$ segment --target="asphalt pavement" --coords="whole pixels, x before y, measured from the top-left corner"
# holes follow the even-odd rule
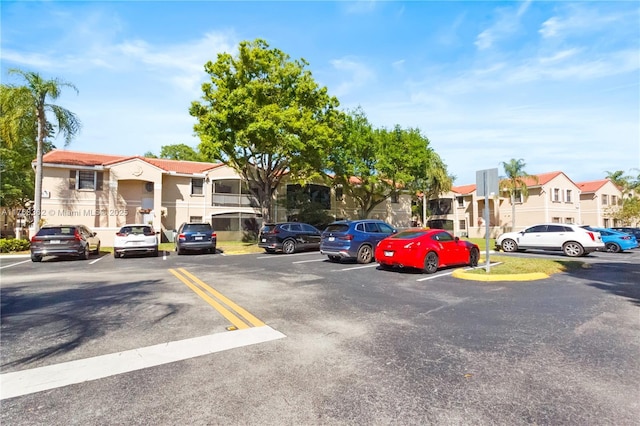
[[[476,282],[452,278],[453,268],[427,275],[417,271],[383,271],[374,264],[332,263],[318,253],[178,256],[171,252],[157,258],[92,257],[88,262],[51,259],[35,264],[26,259],[1,257],[1,422],[7,425],[132,424],[353,425],[412,424],[500,425],[527,424],[637,424],[640,413],[640,250],[622,254],[596,253],[584,258],[584,269],[536,281]],[[557,254],[519,253],[514,255],[553,256]]]

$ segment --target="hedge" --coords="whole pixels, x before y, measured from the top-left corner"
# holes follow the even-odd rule
[[[9,239],[0,239],[0,253],[7,253],[25,251],[29,250],[30,246],[30,241],[25,239],[7,238]]]

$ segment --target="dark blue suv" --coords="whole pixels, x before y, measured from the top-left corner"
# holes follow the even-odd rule
[[[355,258],[358,263],[370,263],[374,258],[374,254],[375,246],[383,239],[388,236],[397,232],[396,229],[384,221],[372,219],[361,219],[363,220],[341,221],[337,221],[330,224],[324,231],[321,238],[320,249],[321,254],[328,255],[330,261],[336,262],[345,259],[350,259]]]

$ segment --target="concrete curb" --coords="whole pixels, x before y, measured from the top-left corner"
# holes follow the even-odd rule
[[[486,275],[472,274],[468,273],[463,270],[457,270],[452,273],[452,277],[459,278],[459,279],[476,281],[487,282],[510,281],[531,281],[549,278],[549,275],[542,273],[527,273],[519,274],[497,275]]]

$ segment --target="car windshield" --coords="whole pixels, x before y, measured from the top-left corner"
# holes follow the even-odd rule
[[[426,234],[428,232],[425,230],[409,230],[405,231],[402,231],[398,233],[391,236],[390,237],[390,238],[395,239],[413,239],[421,236]]]
[[[149,235],[153,233],[153,231],[150,226],[126,226],[121,228],[120,233],[125,234],[131,234],[138,235],[140,234]]]
[[[275,229],[276,225],[272,224],[268,225],[264,225],[261,231],[263,233],[269,233],[273,231]]]
[[[331,224],[326,228],[325,232],[347,232],[349,228],[350,227],[346,224]]]
[[[202,223],[204,224],[191,224],[185,225],[184,230],[184,232],[208,232],[212,229],[211,228],[209,224]]]
[[[60,227],[50,227],[42,228],[38,231],[37,236],[63,235],[75,235],[75,227]]]

